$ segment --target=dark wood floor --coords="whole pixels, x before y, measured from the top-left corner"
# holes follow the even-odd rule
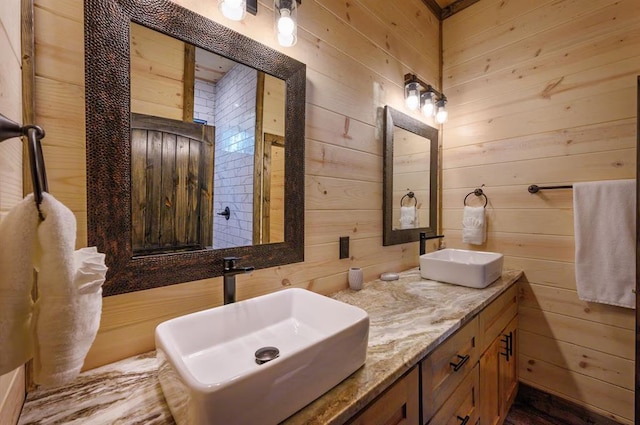
[[[514,403],[505,420],[504,425],[563,425],[565,424],[553,420],[544,413],[529,407],[518,403]]]
[[[521,383],[517,394],[516,399],[505,420],[504,425],[621,425],[613,420],[588,411],[576,404],[528,386]]]

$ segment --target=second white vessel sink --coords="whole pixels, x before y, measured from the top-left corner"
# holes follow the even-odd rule
[[[156,329],[157,356],[160,361],[159,378],[163,392],[174,418],[179,425],[277,424],[326,392],[364,365],[368,343],[369,317],[364,310],[303,289],[292,288],[247,300],[179,317],[160,324]]]
[[[503,255],[499,253],[454,249],[445,249],[420,255],[420,273],[422,278],[476,288],[484,288],[493,282],[501,276],[503,263]]]

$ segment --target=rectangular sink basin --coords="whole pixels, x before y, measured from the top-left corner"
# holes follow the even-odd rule
[[[420,271],[421,277],[431,280],[476,288],[484,288],[493,282],[501,276],[503,263],[503,255],[499,253],[454,249],[445,249],[425,254],[420,256]]]
[[[363,309],[303,289],[292,288],[266,295],[168,320],[156,327],[155,340],[159,362],[159,380],[168,405],[177,424],[217,425],[277,424],[323,394],[346,378],[365,363],[369,329],[369,316]],[[256,361],[256,352],[265,346],[278,348],[279,356],[262,364]],[[266,349],[267,357],[276,350]]]

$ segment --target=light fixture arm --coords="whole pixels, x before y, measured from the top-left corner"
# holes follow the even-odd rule
[[[442,93],[429,84],[426,83],[421,80],[414,74],[409,73],[404,75],[404,84],[405,86],[410,83],[418,83],[421,88],[420,93],[429,92],[433,93],[436,97],[436,101],[443,100],[445,103],[447,100],[446,96]]]
[[[246,8],[247,12],[253,15],[257,15],[258,7],[258,0],[246,0]],[[300,5],[302,0],[296,0],[297,4]]]

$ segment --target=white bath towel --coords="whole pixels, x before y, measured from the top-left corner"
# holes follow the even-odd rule
[[[417,227],[416,224],[416,206],[401,206],[400,211],[400,229],[408,229]]]
[[[94,248],[85,248],[74,252],[76,229],[75,217],[71,211],[52,196],[45,193],[41,207],[44,218],[38,229],[39,249],[36,258],[36,267],[38,271],[38,297],[34,310],[35,332],[34,379],[37,384],[45,386],[54,386],[66,383],[75,378],[80,371],[87,353],[95,337],[99,325],[102,303],[101,288],[106,272],[103,254],[99,254]]]
[[[463,211],[462,230],[462,243],[481,245],[486,241],[486,226],[485,207],[475,207],[465,206]]]
[[[574,184],[573,194],[574,210],[575,256],[576,280],[579,299],[586,301],[597,302],[635,309],[635,273],[636,229],[636,180],[610,180],[610,181],[579,183]]]
[[[8,213],[0,222],[0,375],[4,374],[23,364],[32,357],[32,342],[31,338],[32,316],[33,259],[35,247],[37,227],[39,221],[38,212],[32,195],[28,195],[13,208]]]

